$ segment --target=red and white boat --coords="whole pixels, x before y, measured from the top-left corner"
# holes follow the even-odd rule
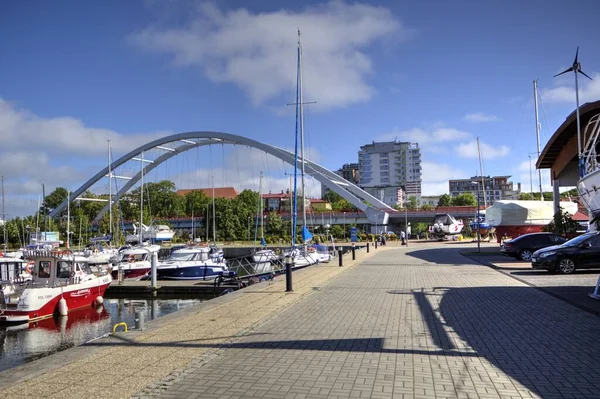
[[[151,254],[160,250],[160,245],[140,245],[142,246],[137,246],[121,251],[121,257],[118,263],[112,270],[112,276],[114,280],[118,279],[119,270],[122,270],[123,278],[128,279],[138,278],[148,275],[151,269]]]
[[[16,287],[15,292],[0,298],[0,324],[9,324],[28,323],[50,317],[56,314],[63,316],[74,310],[97,306],[103,302],[103,295],[112,280],[111,276],[107,274],[101,275],[94,274],[89,267],[86,258],[77,256],[67,251],[46,250],[24,251],[25,258],[32,261],[32,280],[24,285]]]
[[[503,237],[508,237],[515,238],[525,234],[539,232],[554,219],[554,206],[552,201],[510,200],[495,201],[494,205],[486,210],[486,221],[492,226],[496,228],[497,242],[500,243]],[[569,201],[561,201],[560,205],[567,214],[574,215],[577,211],[577,204]]]

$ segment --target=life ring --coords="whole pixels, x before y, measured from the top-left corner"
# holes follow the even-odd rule
[[[96,247],[93,252],[95,254],[99,253],[98,252],[98,250]]]
[[[31,274],[31,273],[33,269],[34,263],[33,261],[29,261],[26,266],[25,268],[26,272]]]

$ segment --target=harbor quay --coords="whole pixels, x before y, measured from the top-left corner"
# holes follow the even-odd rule
[[[2,398],[79,398],[84,397],[107,398],[153,397],[170,398],[577,398],[597,398],[600,391],[599,343],[600,318],[464,255],[477,251],[477,244],[446,242],[410,242],[408,247],[395,243],[357,251],[355,260],[346,254],[341,268],[336,262],[308,267],[293,273],[293,291],[287,293],[284,275],[149,322],[143,331],[120,332],[0,373],[0,394]]]

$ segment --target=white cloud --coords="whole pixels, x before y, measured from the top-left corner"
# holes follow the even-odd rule
[[[505,156],[510,153],[510,149],[507,145],[496,146],[492,146],[484,142],[480,141],[480,150],[482,159],[491,159]],[[472,140],[468,142],[460,144],[455,146],[455,150],[458,156],[465,158],[478,158],[477,140]]]
[[[486,122],[497,121],[498,117],[494,115],[482,113],[469,113],[464,116],[465,120],[473,122]]]
[[[536,168],[537,159],[531,157],[531,160],[527,159],[519,163],[517,167],[513,172],[513,181],[521,182],[521,192],[525,193],[534,192],[539,192],[539,172]],[[542,169],[542,190],[552,192],[553,188],[550,182],[548,170]],[[517,188],[515,182],[515,189]]]
[[[449,185],[448,180],[455,179],[464,178],[465,172],[461,170],[445,164],[423,161],[422,164],[422,195],[438,195],[448,193]]]
[[[472,136],[467,132],[452,128],[438,127],[433,129],[427,129],[417,128],[401,131],[396,131],[383,134],[377,137],[376,141],[391,141],[395,140],[402,141],[407,141],[417,143],[421,146],[423,145],[434,144],[442,142],[458,141],[469,138]]]
[[[575,84],[572,78],[570,83],[565,83],[550,89],[541,89],[541,98],[545,101],[555,103],[571,103],[575,107]],[[595,74],[590,76],[595,80],[591,81],[581,75],[579,78],[579,89],[580,103],[581,105],[587,102],[597,101],[600,100],[600,73]],[[561,82],[565,82],[563,79]]]
[[[125,152],[133,149],[144,143],[163,136],[168,133],[137,134],[123,135],[108,129],[87,127],[82,121],[71,117],[59,117],[47,119],[41,118],[26,110],[16,108],[10,103],[0,98],[0,142],[2,146],[0,152],[12,150],[42,151],[46,154],[77,156],[83,157],[106,154],[107,140],[111,139],[113,147]]]
[[[296,64],[296,26],[302,31],[303,54],[303,74],[305,85],[305,100],[316,100],[320,107],[340,107],[369,100],[375,91],[367,82],[367,78],[373,71],[371,60],[364,50],[381,39],[406,40],[411,34],[389,9],[359,3],[347,4],[342,1],[332,1],[324,4],[307,7],[300,11],[281,10],[273,12],[253,13],[245,9],[222,11],[212,5],[205,3],[189,11],[188,21],[184,26],[164,28],[151,27],[130,36],[130,43],[145,50],[172,54],[174,65],[184,67],[200,67],[206,77],[215,82],[232,82],[245,91],[255,105],[281,99],[281,95],[293,96],[295,84]]]

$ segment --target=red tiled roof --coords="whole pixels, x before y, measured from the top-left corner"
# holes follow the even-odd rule
[[[181,189],[176,191],[177,195],[184,196],[191,192],[195,191],[199,191],[204,193],[208,197],[212,198],[214,189],[214,197],[217,198],[234,199],[238,196],[238,192],[232,187],[216,187],[214,188],[186,189]]]
[[[322,199],[310,199],[310,202],[313,203],[326,203],[328,202]]]
[[[277,193],[275,194],[262,194],[262,198],[266,199],[269,198],[288,198],[289,196],[289,194],[283,193]]]

